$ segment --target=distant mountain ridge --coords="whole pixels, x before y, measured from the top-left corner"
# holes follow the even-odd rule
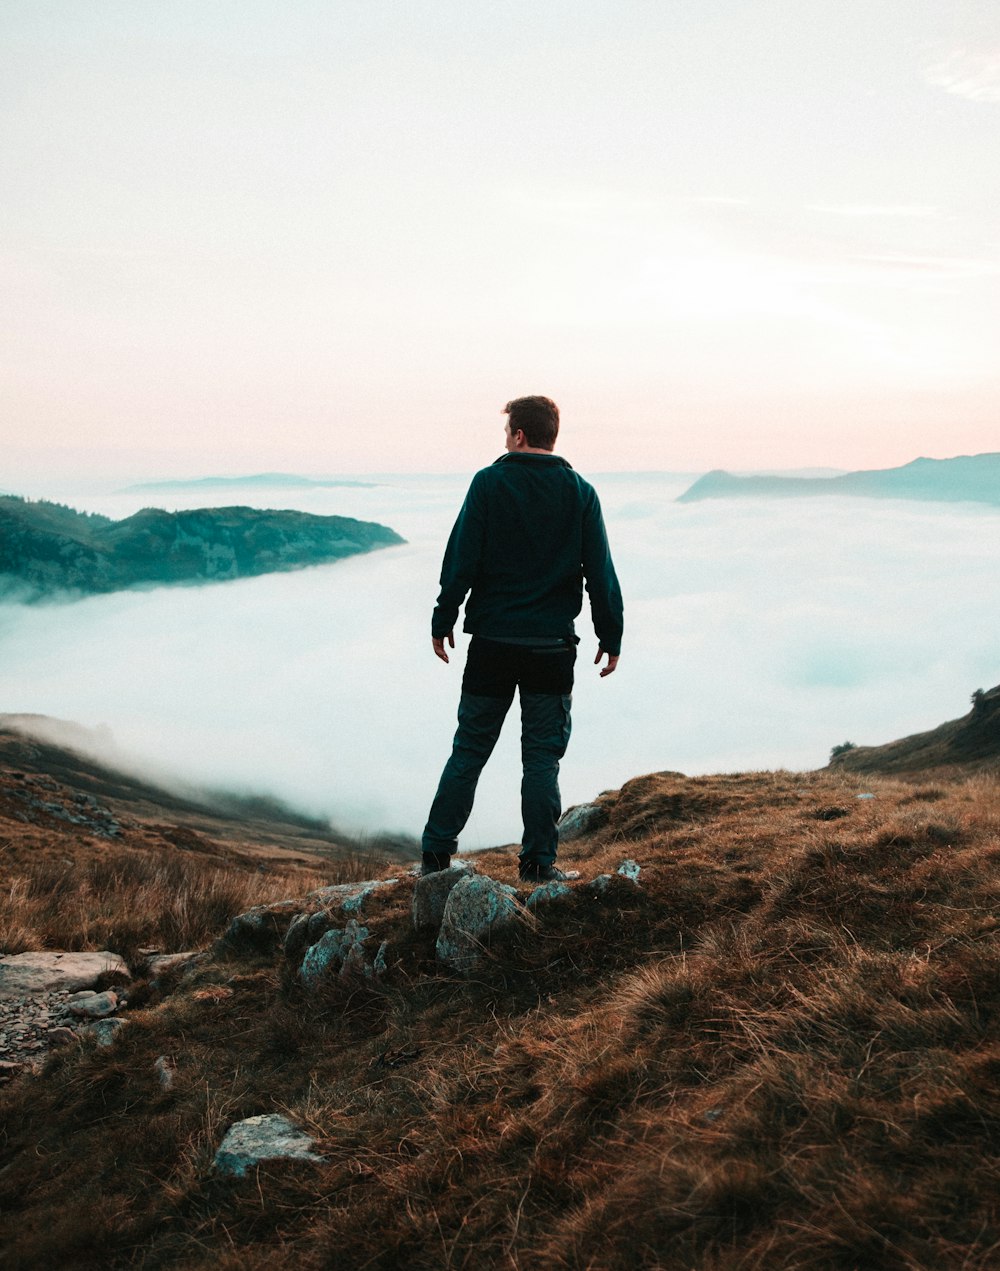
[[[262,473],[242,476],[213,476],[164,480],[134,484],[125,488],[121,493],[134,493],[196,489],[316,488],[374,488],[373,483],[345,478],[309,478],[295,474],[279,473]]]
[[[44,501],[32,502],[13,496],[0,497],[0,589],[25,591],[29,600],[64,591],[86,594],[106,593],[138,585],[216,582],[321,564],[405,542],[395,531],[379,524],[338,516],[319,516],[294,510],[266,511],[243,507],[206,508],[172,513],[150,507],[120,521]]]
[[[821,478],[781,476],[737,476],[723,470],[713,470],[700,478],[676,501],[689,502],[712,498],[850,496],[953,502],[979,502],[1000,506],[1000,452],[940,459],[918,458],[900,467],[878,470],[862,470]]]

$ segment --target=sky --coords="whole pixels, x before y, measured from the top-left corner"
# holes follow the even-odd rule
[[[573,698],[573,734],[560,774],[564,805],[587,801],[645,772],[671,770],[688,773],[822,767],[836,743],[879,744],[966,714],[972,691],[996,685],[1000,592],[995,584],[1000,508],[843,498],[675,502],[686,482],[653,474],[604,476],[598,484],[625,601],[624,652],[614,675],[601,679],[593,662],[597,643],[586,610],[576,625],[581,638]],[[166,782],[274,794],[341,827],[373,837],[384,831],[419,835],[450,747],[468,636],[456,631],[457,649],[447,667],[432,655],[428,627],[444,539],[464,493],[465,477],[401,477],[366,488],[297,491],[293,498],[308,512],[334,511],[395,525],[407,544],[325,566],[211,586],[130,591],[63,604],[0,604],[0,711],[37,713],[110,731],[116,764]],[[481,781],[463,849],[519,840],[519,723],[516,705]],[[143,495],[72,498],[66,499],[117,517],[138,509]],[[171,496],[170,507],[193,506],[201,496],[192,490]],[[860,776],[847,789],[872,790]]]
[[[0,488],[43,497],[61,479],[109,481],[216,473],[470,472],[502,449],[502,404],[526,392],[552,395],[563,409],[561,448],[583,471],[888,467],[914,458],[995,450],[1000,389],[1000,7],[988,0],[497,0],[4,0],[0,23]]]

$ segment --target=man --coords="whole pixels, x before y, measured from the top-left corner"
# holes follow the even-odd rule
[[[555,865],[561,807],[557,773],[570,736],[570,707],[577,639],[573,619],[580,613],[585,579],[599,645],[595,665],[608,658],[599,675],[610,675],[618,664],[623,624],[622,599],[595,490],[553,451],[559,427],[559,408],[547,397],[529,396],[507,403],[506,453],[474,477],[447,545],[441,573],[441,589],[432,620],[432,642],[435,655],[448,664],[447,645],[454,649],[454,625],[467,594],[464,629],[472,636],[464,675],[453,750],[442,775],[422,838],[422,873],[447,869],[471,810],[479,776],[496,743],[516,687],[520,690],[522,726],[522,816],[524,829],[519,864],[521,879],[543,881],[566,877]]]

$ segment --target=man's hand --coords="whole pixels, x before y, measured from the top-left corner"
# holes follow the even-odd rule
[[[444,638],[436,638],[432,637],[432,644],[435,655],[445,663],[449,663],[449,658],[445,646],[446,640],[452,649],[455,647],[454,634],[452,630]]]
[[[599,648],[593,664],[597,665],[601,661],[602,657],[607,656],[608,660],[607,665],[601,669],[600,674],[601,679],[613,673],[617,666],[620,655],[606,654],[603,648]]]

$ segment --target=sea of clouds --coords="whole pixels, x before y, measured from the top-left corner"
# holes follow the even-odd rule
[[[641,773],[672,768],[691,774],[752,769],[821,767],[835,742],[881,743],[965,713],[971,691],[1000,683],[1000,590],[996,586],[1000,511],[983,506],[847,499],[674,502],[691,478],[652,474],[595,476],[626,601],[626,633],[619,670],[602,681],[592,663],[597,643],[584,610],[571,742],[562,770],[564,805],[586,800]],[[432,655],[428,630],[443,545],[468,483],[464,476],[370,477],[371,488],[307,488],[297,492],[157,492],[155,504],[175,509],[225,500],[354,516],[391,525],[408,544],[322,567],[217,585],[136,591],[60,604],[0,604],[0,712],[33,712],[107,728],[134,768],[163,780],[273,794],[352,831],[419,833],[453,734],[466,636],[446,667]],[[519,837],[517,708],[484,775],[463,847],[514,842]],[[98,494],[61,489],[24,491],[119,517],[154,500],[141,494]]]

